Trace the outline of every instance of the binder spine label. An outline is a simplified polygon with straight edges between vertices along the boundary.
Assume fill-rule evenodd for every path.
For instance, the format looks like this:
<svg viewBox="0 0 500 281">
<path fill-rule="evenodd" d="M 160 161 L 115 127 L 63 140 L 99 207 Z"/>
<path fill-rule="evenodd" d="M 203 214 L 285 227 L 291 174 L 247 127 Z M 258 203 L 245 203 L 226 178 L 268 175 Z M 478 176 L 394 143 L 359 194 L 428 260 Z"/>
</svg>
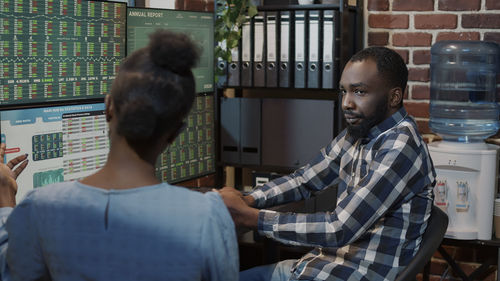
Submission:
<svg viewBox="0 0 500 281">
<path fill-rule="evenodd" d="M 316 16 L 312 16 L 310 17 L 309 26 L 310 30 L 309 31 L 309 61 L 312 62 L 317 62 L 318 60 L 319 46 L 319 37 L 318 39 L 319 31 L 319 18 L 317 14 Z"/>
<path fill-rule="evenodd" d="M 264 28 L 263 17 L 259 16 L 255 16 L 254 33 L 254 62 L 262 62 L 263 60 L 264 38 Z"/>
<path fill-rule="evenodd" d="M 275 17 L 270 15 L 267 19 L 267 61 L 270 62 L 276 62 L 276 24 Z"/>
<path fill-rule="evenodd" d="M 281 42 L 280 49 L 280 60 L 283 62 L 288 62 L 289 60 L 289 15 L 282 15 L 281 18 L 281 27 L 280 44 Z"/>
<path fill-rule="evenodd" d="M 305 59 L 305 43 L 304 45 L 305 39 L 305 29 L 304 14 L 298 14 L 296 15 L 295 28 L 295 43 L 296 41 L 295 60 L 298 61 L 304 61 Z"/>
<path fill-rule="evenodd" d="M 239 60 L 239 55 L 238 46 L 236 46 L 230 50 L 231 54 L 231 58 L 232 62 L 238 62 Z M 238 27 L 234 26 L 233 29 L 236 32 L 238 32 Z"/>
<path fill-rule="evenodd" d="M 334 37 L 333 39 L 334 34 L 333 13 L 331 14 L 325 14 L 324 16 L 323 29 L 324 38 L 323 43 L 323 61 L 326 62 L 333 62 L 334 58 L 333 50 L 333 46 L 335 39 Z"/>
<path fill-rule="evenodd" d="M 249 22 L 245 22 L 247 23 L 243 24 L 242 31 L 242 61 L 250 61 L 251 59 L 251 31 L 251 27 Z"/>
</svg>

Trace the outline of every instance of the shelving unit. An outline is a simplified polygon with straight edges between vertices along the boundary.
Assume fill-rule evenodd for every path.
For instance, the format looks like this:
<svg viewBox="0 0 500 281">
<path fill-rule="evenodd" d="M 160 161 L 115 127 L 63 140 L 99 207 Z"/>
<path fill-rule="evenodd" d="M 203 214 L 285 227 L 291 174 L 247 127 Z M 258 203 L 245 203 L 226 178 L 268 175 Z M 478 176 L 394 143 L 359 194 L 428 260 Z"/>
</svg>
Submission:
<svg viewBox="0 0 500 281">
<path fill-rule="evenodd" d="M 264 126 L 259 126 L 261 137 L 260 149 L 259 154 L 263 151 L 263 138 L 265 138 L 263 127 L 271 121 L 275 122 L 275 116 L 265 121 L 265 109 L 273 104 L 285 103 L 283 111 L 301 104 L 300 100 L 304 100 L 304 104 L 316 101 L 330 101 L 333 105 L 331 131 L 327 132 L 332 139 L 344 128 L 341 112 L 341 105 L 337 87 L 342 69 L 352 55 L 362 48 L 363 20 L 362 13 L 363 5 L 362 0 L 357 0 L 355 6 L 350 6 L 347 0 L 337 0 L 330 4 L 270 6 L 258 6 L 258 12 L 290 11 L 291 15 L 298 11 L 306 11 L 306 15 L 311 11 L 319 11 L 322 16 L 324 11 L 329 11 L 333 10 L 338 12 L 338 19 L 335 23 L 338 27 L 335 40 L 337 46 L 335 55 L 336 75 L 334 79 L 333 89 L 311 88 L 295 88 L 292 82 L 288 88 L 244 87 L 226 87 L 218 88 L 216 92 L 216 131 L 219 140 L 216 147 L 216 186 L 221 188 L 224 184 L 224 166 L 234 167 L 235 187 L 242 188 L 242 170 L 246 169 L 261 172 L 273 172 L 285 174 L 294 171 L 299 166 L 289 165 L 276 165 L 260 161 L 256 163 L 243 163 L 236 161 L 228 161 L 222 152 L 224 139 L 220 136 L 226 132 L 222 124 L 227 117 L 223 111 L 228 99 L 237 98 L 243 100 L 260 100 L 260 110 L 262 114 L 259 121 Z M 293 68 L 293 58 L 290 54 L 290 64 Z M 240 152 L 241 147 L 235 149 Z M 303 165 L 302 161 L 296 162 Z M 314 134 L 309 138 L 315 138 Z M 292 119 L 296 116 L 290 115 Z M 322 146 L 329 144 L 325 142 Z M 279 65 L 279 55 L 277 64 Z M 293 104 L 289 106 L 285 104 Z"/>
</svg>

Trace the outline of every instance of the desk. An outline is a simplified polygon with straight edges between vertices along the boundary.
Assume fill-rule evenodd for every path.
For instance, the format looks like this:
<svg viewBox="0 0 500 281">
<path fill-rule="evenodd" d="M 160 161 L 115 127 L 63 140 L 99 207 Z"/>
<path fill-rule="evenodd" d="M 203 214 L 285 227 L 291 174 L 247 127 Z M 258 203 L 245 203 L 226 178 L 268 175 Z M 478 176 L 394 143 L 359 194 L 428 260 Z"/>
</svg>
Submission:
<svg viewBox="0 0 500 281">
<path fill-rule="evenodd" d="M 489 270 L 491 266 L 497 265 L 497 271 L 500 266 L 500 239 L 495 238 L 491 240 L 461 240 L 448 238 L 444 238 L 441 244 L 438 249 L 439 252 L 451 267 L 455 273 L 457 273 L 463 281 L 469 281 L 476 280 L 480 276 L 485 273 Z M 493 247 L 497 249 L 497 259 L 492 258 L 485 261 L 482 265 L 469 275 L 467 276 L 464 272 L 458 265 L 453 258 L 446 251 L 442 246 L 446 246 L 453 246 L 475 248 L 482 247 L 489 248 Z M 429 263 L 424 271 L 424 280 L 429 280 L 429 268 L 430 264 Z M 497 281 L 500 281 L 500 274 L 497 273 Z"/>
</svg>

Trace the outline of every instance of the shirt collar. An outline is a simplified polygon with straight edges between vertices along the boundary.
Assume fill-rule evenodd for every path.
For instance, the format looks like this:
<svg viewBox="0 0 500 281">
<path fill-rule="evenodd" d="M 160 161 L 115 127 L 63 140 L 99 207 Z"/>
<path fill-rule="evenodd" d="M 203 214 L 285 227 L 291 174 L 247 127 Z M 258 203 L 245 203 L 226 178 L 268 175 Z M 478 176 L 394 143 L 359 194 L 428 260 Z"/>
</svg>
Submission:
<svg viewBox="0 0 500 281">
<path fill-rule="evenodd" d="M 368 139 L 373 139 L 377 137 L 382 133 L 387 130 L 393 127 L 407 117 L 409 115 L 408 114 L 403 106 L 401 108 L 389 117 L 377 125 L 371 128 L 367 136 L 365 137 Z"/>
</svg>

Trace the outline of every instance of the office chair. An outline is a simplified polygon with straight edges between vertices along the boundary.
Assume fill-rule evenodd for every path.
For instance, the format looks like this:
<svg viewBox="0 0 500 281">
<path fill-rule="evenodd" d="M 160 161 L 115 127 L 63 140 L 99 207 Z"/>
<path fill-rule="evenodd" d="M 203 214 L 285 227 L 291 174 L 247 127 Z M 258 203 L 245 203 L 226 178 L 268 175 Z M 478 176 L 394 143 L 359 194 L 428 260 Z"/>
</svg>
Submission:
<svg viewBox="0 0 500 281">
<path fill-rule="evenodd" d="M 416 280 L 416 275 L 421 272 L 424 267 L 429 261 L 438 248 L 444 237 L 448 224 L 448 217 L 443 211 L 434 205 L 432 205 L 431 215 L 428 222 L 427 228 L 423 235 L 420 247 L 415 256 L 405 269 L 401 271 L 395 281 L 401 281 Z"/>
</svg>

